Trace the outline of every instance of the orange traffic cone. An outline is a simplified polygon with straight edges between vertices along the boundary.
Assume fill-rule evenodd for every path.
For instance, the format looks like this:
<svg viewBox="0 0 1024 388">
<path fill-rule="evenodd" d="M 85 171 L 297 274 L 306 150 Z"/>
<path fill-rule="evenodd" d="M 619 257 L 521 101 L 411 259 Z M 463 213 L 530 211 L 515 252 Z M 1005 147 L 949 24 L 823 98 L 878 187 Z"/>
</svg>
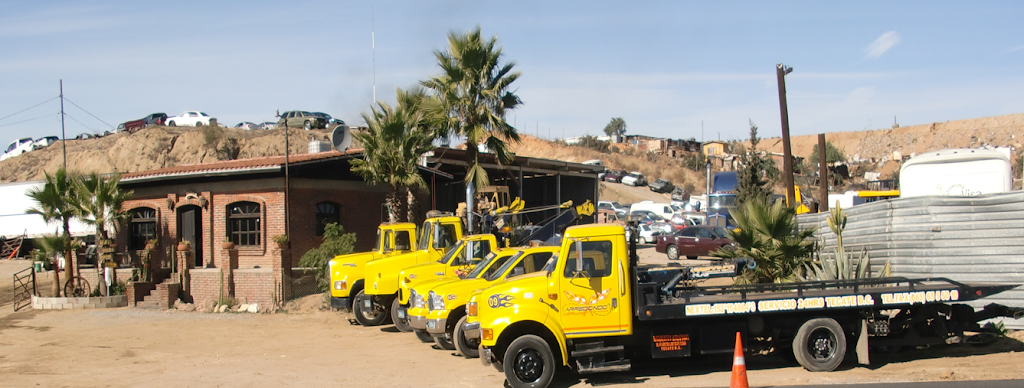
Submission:
<svg viewBox="0 0 1024 388">
<path fill-rule="evenodd" d="M 734 356 L 734 361 L 732 369 L 732 374 L 730 388 L 749 388 L 747 376 L 742 341 L 740 332 L 737 332 L 736 336 Z"/>
</svg>

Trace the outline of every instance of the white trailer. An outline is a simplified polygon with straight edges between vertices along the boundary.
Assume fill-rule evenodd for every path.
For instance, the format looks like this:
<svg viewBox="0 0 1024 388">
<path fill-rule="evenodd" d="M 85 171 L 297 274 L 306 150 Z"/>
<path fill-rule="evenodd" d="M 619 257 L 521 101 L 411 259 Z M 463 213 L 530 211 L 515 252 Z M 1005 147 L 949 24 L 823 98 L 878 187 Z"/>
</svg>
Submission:
<svg viewBox="0 0 1024 388">
<path fill-rule="evenodd" d="M 1012 174 L 1010 160 L 1004 153 L 995 150 L 981 149 L 944 149 L 913 156 L 900 169 L 900 197 L 933 196 L 976 196 L 984 194 L 1008 192 L 1012 190 Z"/>
</svg>

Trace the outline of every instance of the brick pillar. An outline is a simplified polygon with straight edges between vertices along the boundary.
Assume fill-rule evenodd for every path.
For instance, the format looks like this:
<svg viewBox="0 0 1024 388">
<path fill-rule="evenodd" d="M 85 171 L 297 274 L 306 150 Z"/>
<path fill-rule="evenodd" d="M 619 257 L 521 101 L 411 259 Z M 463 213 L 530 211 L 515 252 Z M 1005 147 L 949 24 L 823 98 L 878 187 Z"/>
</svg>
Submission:
<svg viewBox="0 0 1024 388">
<path fill-rule="evenodd" d="M 271 251 L 273 256 L 279 259 L 274 267 L 274 278 L 277 283 L 275 291 L 276 296 L 275 301 L 280 307 L 284 305 L 285 301 L 291 299 L 292 293 L 292 269 L 291 252 L 290 248 L 282 248 L 274 246 Z"/>
<path fill-rule="evenodd" d="M 227 258 L 226 262 L 218 266 L 224 275 L 223 289 L 222 290 L 224 297 L 234 297 L 234 270 L 238 268 L 238 249 L 224 249 L 222 253 L 221 257 Z"/>
</svg>

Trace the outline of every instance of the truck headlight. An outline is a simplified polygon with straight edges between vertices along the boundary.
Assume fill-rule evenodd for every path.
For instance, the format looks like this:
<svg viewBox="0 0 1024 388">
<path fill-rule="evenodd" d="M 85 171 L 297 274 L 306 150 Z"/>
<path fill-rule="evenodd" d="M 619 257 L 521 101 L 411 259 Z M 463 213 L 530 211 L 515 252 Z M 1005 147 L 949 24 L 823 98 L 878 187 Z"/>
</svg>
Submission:
<svg viewBox="0 0 1024 388">
<path fill-rule="evenodd" d="M 469 302 L 467 305 L 467 315 L 470 316 L 474 317 L 478 315 L 477 308 L 477 303 L 475 302 Z"/>
<path fill-rule="evenodd" d="M 410 293 L 410 305 L 415 308 L 425 308 L 423 297 L 414 290 L 413 289 Z"/>
<path fill-rule="evenodd" d="M 439 310 L 444 310 L 444 300 L 443 295 L 434 293 L 436 292 L 431 291 L 428 295 L 428 307 L 430 311 Z"/>
<path fill-rule="evenodd" d="M 347 282 L 344 280 L 334 281 L 334 289 L 337 290 L 345 290 L 347 287 Z"/>
</svg>

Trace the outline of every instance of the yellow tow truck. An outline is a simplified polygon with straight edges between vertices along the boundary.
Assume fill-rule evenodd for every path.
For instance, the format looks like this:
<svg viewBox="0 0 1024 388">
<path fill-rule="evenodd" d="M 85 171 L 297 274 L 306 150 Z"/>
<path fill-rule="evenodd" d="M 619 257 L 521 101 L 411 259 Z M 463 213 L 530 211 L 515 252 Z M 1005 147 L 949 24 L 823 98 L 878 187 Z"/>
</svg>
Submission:
<svg viewBox="0 0 1024 388">
<path fill-rule="evenodd" d="M 478 321 L 467 323 L 464 332 L 468 339 L 480 338 L 480 359 L 485 365 L 493 364 L 504 372 L 509 387 L 547 388 L 556 373 L 569 369 L 581 374 L 630 370 L 634 359 L 685 358 L 705 354 L 732 353 L 737 336 L 742 338 L 744 347 L 753 353 L 788 352 L 806 369 L 817 373 L 837 369 L 847 354 L 847 338 L 857 343 L 859 362 L 868 363 L 870 346 L 908 346 L 964 343 L 964 331 L 984 331 L 977 322 L 1000 316 L 1024 316 L 1024 309 L 989 304 L 979 311 L 964 302 L 980 299 L 1019 286 L 1015 284 L 968 284 L 940 278 L 912 279 L 900 277 L 705 287 L 694 286 L 693 281 L 713 277 L 731 277 L 748 267 L 744 261 L 701 267 L 639 267 L 635 237 L 627 243 L 624 227 L 604 224 L 568 227 L 556 259 L 542 271 L 509 279 L 483 290 L 466 308 Z M 637 221 L 630 221 L 631 237 L 636 235 Z"/>
<path fill-rule="evenodd" d="M 457 278 L 467 274 L 490 253 L 499 249 L 497 238 L 492 234 L 476 234 L 464 236 L 437 261 L 423 263 L 404 268 L 399 274 L 399 288 L 398 295 L 393 303 L 396 307 L 392 311 L 392 320 L 398 330 L 405 332 L 410 332 L 414 329 L 408 325 L 405 313 L 405 308 L 409 303 L 410 287 L 426 281 L 450 277 Z"/>
<path fill-rule="evenodd" d="M 366 263 L 364 279 L 366 286 L 354 297 L 353 310 L 356 322 L 364 326 L 379 326 L 391 318 L 393 309 L 397 309 L 398 305 L 399 277 L 401 270 L 417 264 L 437 261 L 462 237 L 463 231 L 462 218 L 447 215 L 428 218 L 423 224 L 415 251 L 373 260 Z"/>
<path fill-rule="evenodd" d="M 466 279 L 446 282 L 414 288 L 413 306 L 419 308 L 409 310 L 410 324 L 415 323 L 414 328 L 425 330 L 442 349 L 455 350 L 468 359 L 478 357 L 479 338 L 470 339 L 465 336 L 464 328 L 467 318 L 466 305 L 473 294 L 505 279 L 540 271 L 559 250 L 559 246 L 536 246 L 515 248 L 502 251 L 502 256 L 495 257 L 493 263 L 481 264 Z"/>
<path fill-rule="evenodd" d="M 335 256 L 329 263 L 330 285 L 330 307 L 352 311 L 352 297 L 363 289 L 364 266 L 368 261 L 408 252 L 416 245 L 416 225 L 412 223 L 383 223 L 378 228 L 376 242 L 372 251 Z"/>
</svg>

